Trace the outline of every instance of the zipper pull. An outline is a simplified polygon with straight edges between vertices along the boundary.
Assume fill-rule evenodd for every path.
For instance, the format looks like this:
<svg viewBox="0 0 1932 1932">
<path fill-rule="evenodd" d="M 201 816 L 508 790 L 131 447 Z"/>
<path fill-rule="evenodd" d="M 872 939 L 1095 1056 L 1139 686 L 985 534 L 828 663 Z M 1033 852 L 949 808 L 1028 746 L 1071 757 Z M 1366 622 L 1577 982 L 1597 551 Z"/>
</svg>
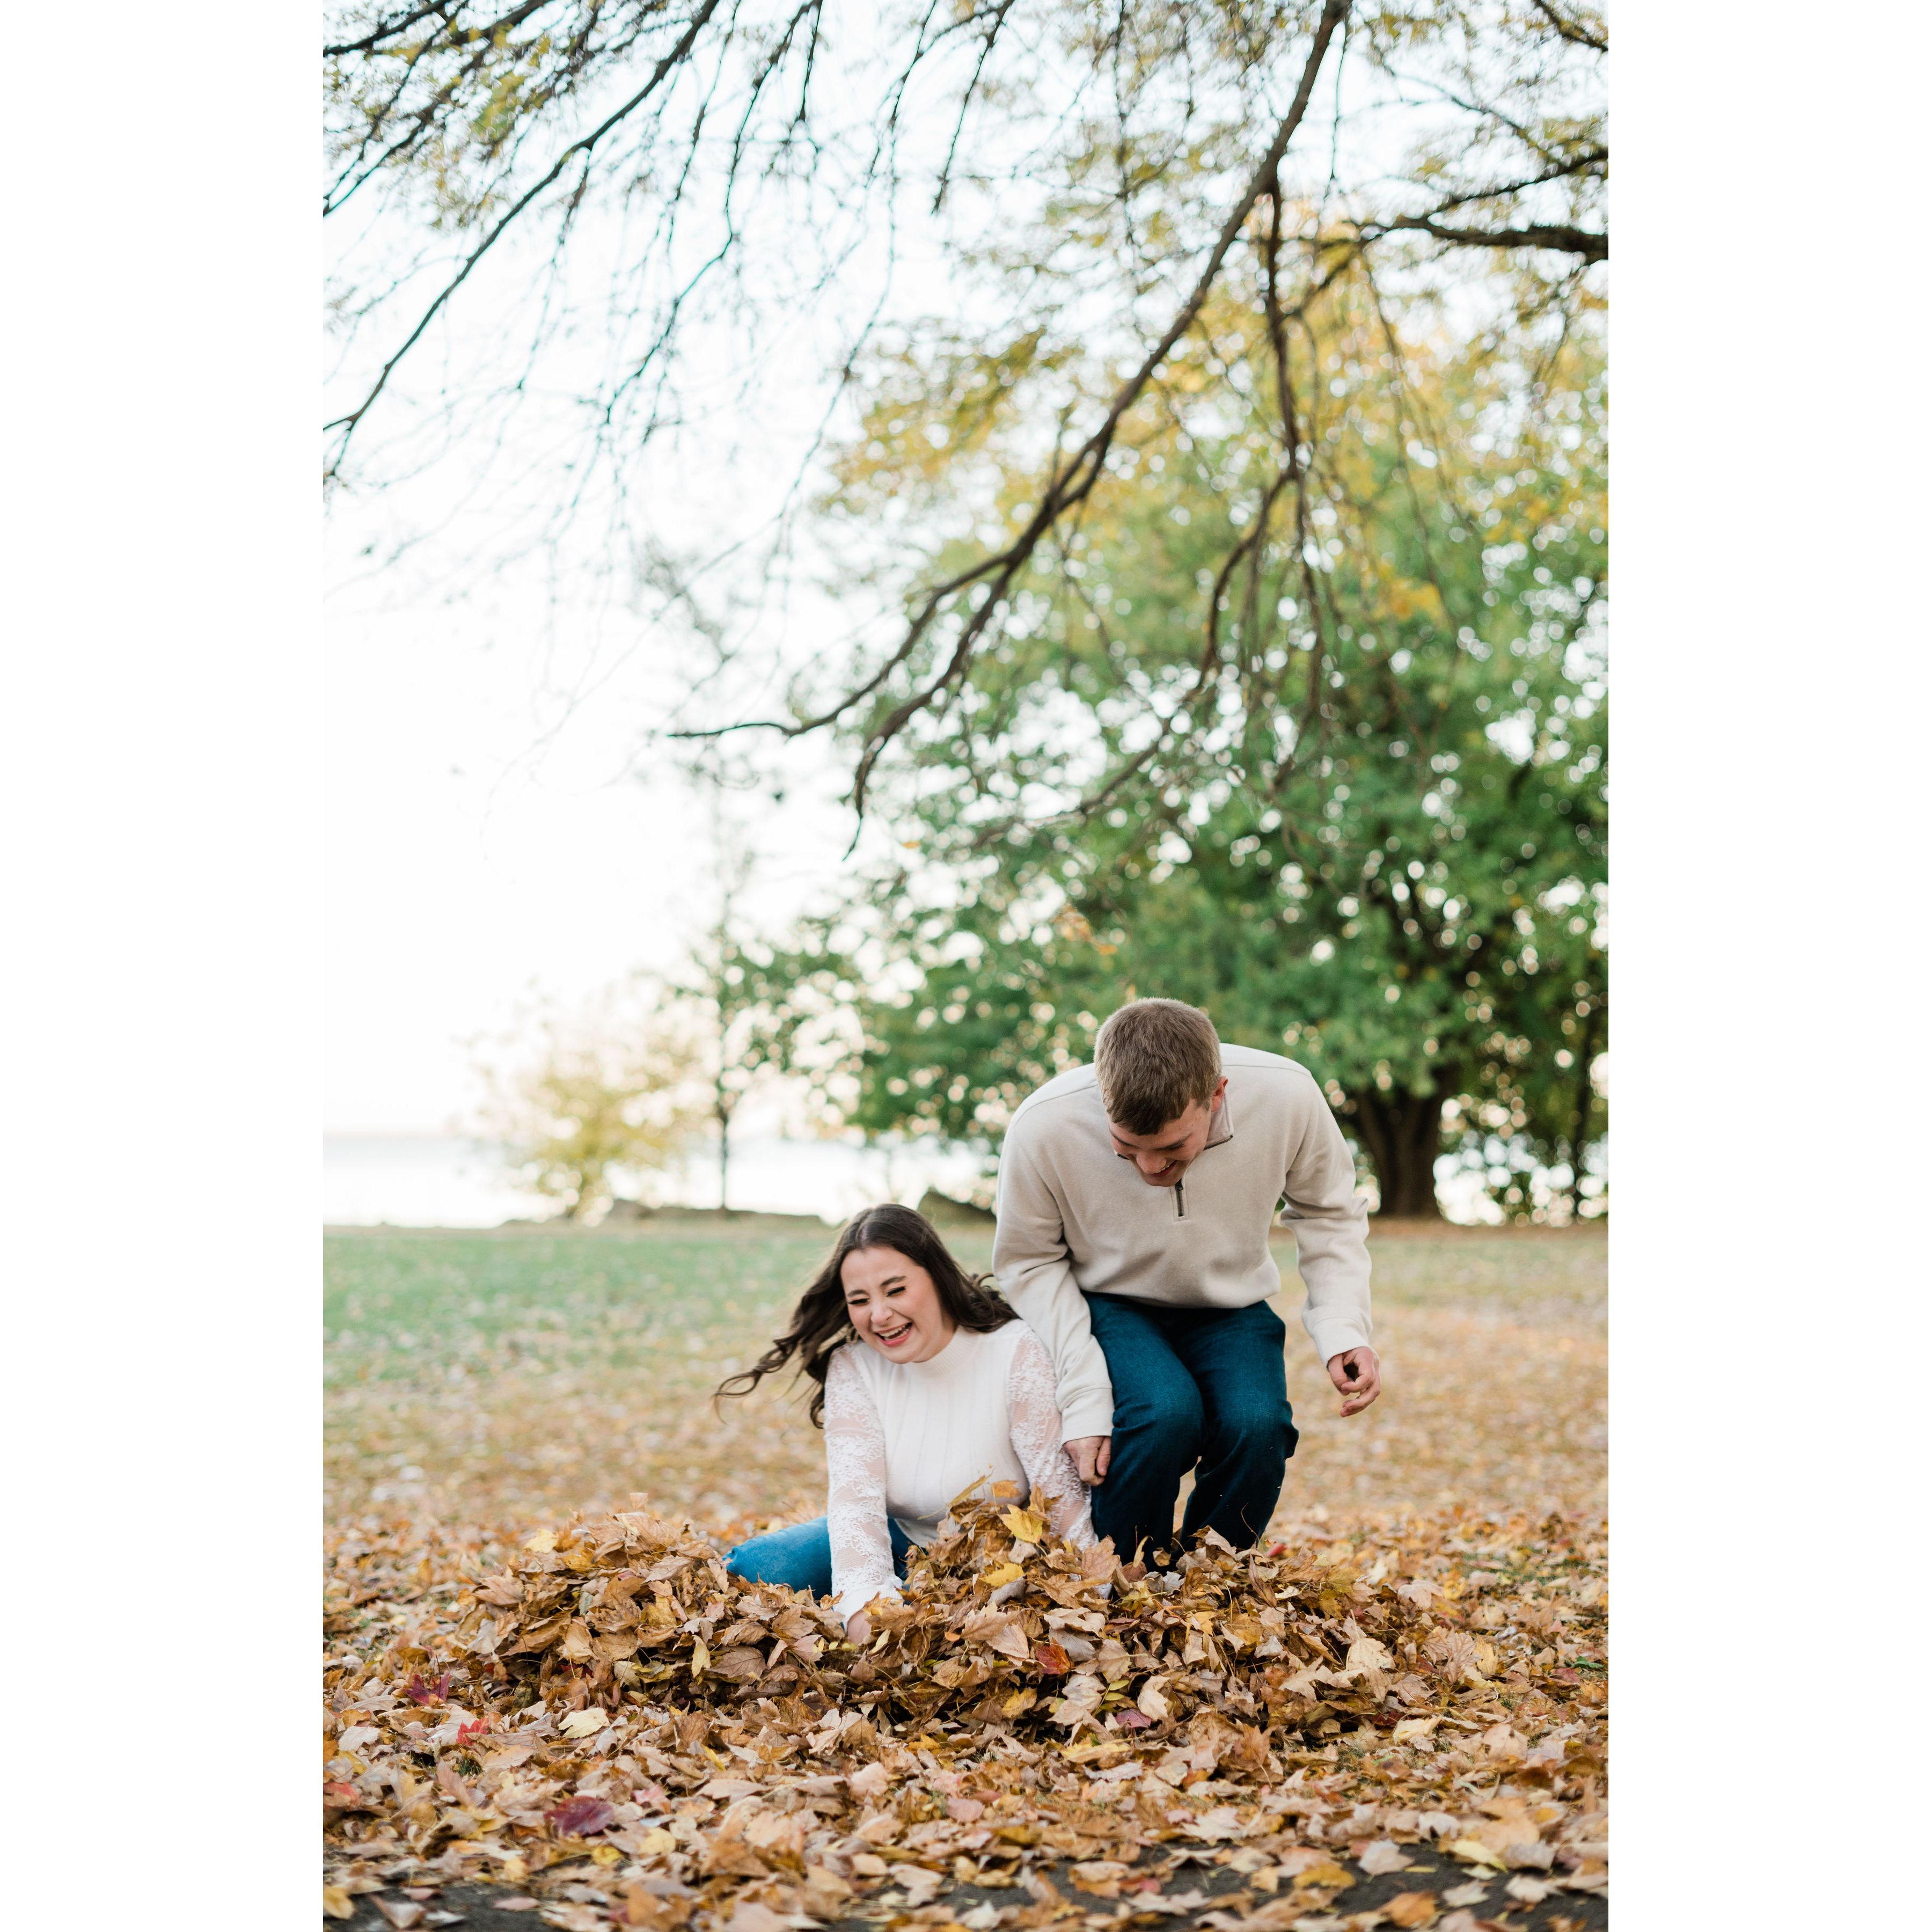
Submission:
<svg viewBox="0 0 1932 1932">
<path fill-rule="evenodd" d="M 1185 1219 L 1184 1178 L 1177 1180 L 1174 1190 L 1177 1207 L 1177 1219 Z"/>
</svg>

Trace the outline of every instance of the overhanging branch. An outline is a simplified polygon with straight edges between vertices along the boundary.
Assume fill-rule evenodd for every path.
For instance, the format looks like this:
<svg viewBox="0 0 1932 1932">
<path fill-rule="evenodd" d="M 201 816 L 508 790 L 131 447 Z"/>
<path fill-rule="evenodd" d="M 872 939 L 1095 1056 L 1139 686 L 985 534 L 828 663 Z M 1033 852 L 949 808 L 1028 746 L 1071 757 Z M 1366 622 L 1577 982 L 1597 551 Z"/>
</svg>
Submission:
<svg viewBox="0 0 1932 1932">
<path fill-rule="evenodd" d="M 880 690 L 892 674 L 910 658 L 949 601 L 978 584 L 986 592 L 963 624 L 952 651 L 939 674 L 908 697 L 867 734 L 856 772 L 851 797 L 855 812 L 862 817 L 868 781 L 880 757 L 912 719 L 959 681 L 1016 578 L 1049 530 L 1091 493 L 1100 476 L 1123 419 L 1144 392 L 1154 373 L 1198 316 L 1256 202 L 1271 188 L 1286 152 L 1306 115 L 1316 80 L 1336 32 L 1349 10 L 1350 0 L 1326 0 L 1295 93 L 1270 144 L 1232 206 L 1192 287 L 1156 344 L 1118 392 L 1103 421 L 1070 458 L 1054 468 L 1026 526 L 1015 542 L 926 592 L 898 646 L 876 674 L 814 718 L 767 725 L 794 736 L 834 723 Z"/>
<path fill-rule="evenodd" d="M 566 148 L 545 174 L 501 216 L 434 297 L 401 345 L 386 362 L 362 401 L 350 412 L 324 425 L 326 429 L 341 430 L 328 474 L 335 475 L 353 432 L 383 392 L 392 374 L 482 259 L 528 208 L 561 177 L 574 160 L 586 160 L 607 135 L 627 119 L 654 94 L 668 76 L 684 61 L 697 39 L 722 3 L 722 0 L 704 0 L 675 46 L 656 64 L 645 84 L 590 133 Z"/>
<path fill-rule="evenodd" d="M 1609 236 L 1568 225 L 1539 224 L 1494 230 L 1451 226 L 1424 215 L 1393 220 L 1378 225 L 1368 232 L 1380 235 L 1398 232 L 1419 232 L 1455 245 L 1506 249 L 1538 248 L 1576 255 L 1587 263 L 1605 260 L 1609 254 Z"/>
</svg>

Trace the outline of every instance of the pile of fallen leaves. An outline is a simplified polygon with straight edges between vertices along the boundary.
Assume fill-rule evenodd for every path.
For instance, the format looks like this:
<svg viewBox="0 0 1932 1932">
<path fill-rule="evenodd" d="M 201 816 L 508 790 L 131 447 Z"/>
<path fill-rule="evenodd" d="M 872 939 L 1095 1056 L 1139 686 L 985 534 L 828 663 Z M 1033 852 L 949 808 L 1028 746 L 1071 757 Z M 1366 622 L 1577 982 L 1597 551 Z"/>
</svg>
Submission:
<svg viewBox="0 0 1932 1932">
<path fill-rule="evenodd" d="M 332 1909 L 346 1916 L 350 1894 L 407 1883 L 418 1898 L 383 1906 L 395 1924 L 436 1924 L 436 1887 L 472 1878 L 518 1887 L 554 1924 L 771 1931 L 854 1916 L 953 1920 L 936 1894 L 950 1882 L 1024 1888 L 1034 1902 L 965 1912 L 968 1932 L 1199 1910 L 1204 1897 L 1162 1890 L 1162 1876 L 1188 1859 L 1231 1865 L 1246 1882 L 1208 1921 L 1222 1932 L 1346 1925 L 1345 1855 L 1372 1871 L 1402 1869 L 1402 1846 L 1431 1840 L 1526 1899 L 1604 1885 L 1600 1532 L 1557 1516 L 1538 1525 L 1445 1515 L 1238 1553 L 1211 1535 L 1170 1570 L 1149 1570 L 1048 1540 L 1042 1517 L 1008 1496 L 960 1507 L 956 1529 L 913 1560 L 904 1602 L 875 1611 L 874 1636 L 855 1648 L 827 1604 L 730 1576 L 714 1542 L 644 1506 L 532 1536 L 520 1549 L 398 1528 L 347 1534 L 332 1552 L 324 1748 Z M 1385 1905 L 1376 1922 L 1428 1924 L 1436 1901 L 1420 1892 L 1406 1916 Z M 1060 1868 L 1071 1898 L 1039 1869 Z"/>
</svg>

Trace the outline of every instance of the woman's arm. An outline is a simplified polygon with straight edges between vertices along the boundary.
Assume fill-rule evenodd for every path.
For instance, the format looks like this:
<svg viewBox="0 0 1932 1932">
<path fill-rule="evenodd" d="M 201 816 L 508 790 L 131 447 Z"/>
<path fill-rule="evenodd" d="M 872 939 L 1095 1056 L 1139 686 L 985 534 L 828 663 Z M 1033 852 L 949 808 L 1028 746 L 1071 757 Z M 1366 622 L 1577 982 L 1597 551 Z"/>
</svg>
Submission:
<svg viewBox="0 0 1932 1932">
<path fill-rule="evenodd" d="M 857 1364 L 842 1350 L 832 1357 L 826 1377 L 824 1418 L 828 1480 L 827 1512 L 835 1606 L 850 1629 L 861 1619 L 864 1606 L 879 1595 L 897 1599 L 900 1594 L 891 1548 L 886 1507 L 886 1448 L 884 1430 L 876 1406 Z M 868 1624 L 852 1634 L 860 1641 L 870 1630 Z"/>
<path fill-rule="evenodd" d="M 1056 1378 L 1052 1359 L 1041 1341 L 1029 1330 L 1015 1346 L 1008 1372 L 1009 1438 L 1033 1488 L 1046 1497 L 1049 1507 L 1052 1533 L 1086 1548 L 1095 1542 L 1088 1495 L 1072 1456 L 1062 1444 L 1062 1418 L 1056 1397 Z"/>
</svg>

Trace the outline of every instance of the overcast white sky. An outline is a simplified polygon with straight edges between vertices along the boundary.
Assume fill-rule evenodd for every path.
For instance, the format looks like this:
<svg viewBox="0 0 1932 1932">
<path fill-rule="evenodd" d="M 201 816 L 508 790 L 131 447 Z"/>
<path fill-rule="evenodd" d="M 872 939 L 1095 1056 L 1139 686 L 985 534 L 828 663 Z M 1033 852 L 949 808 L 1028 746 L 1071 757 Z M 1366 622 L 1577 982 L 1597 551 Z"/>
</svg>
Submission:
<svg viewBox="0 0 1932 1932">
<path fill-rule="evenodd" d="M 554 656 L 532 622 L 424 602 L 382 610 L 380 601 L 353 590 L 338 598 L 327 640 L 327 1049 L 325 1128 L 338 1133 L 443 1132 L 474 1102 L 471 1038 L 504 1028 L 521 995 L 533 987 L 569 999 L 640 967 L 669 968 L 711 914 L 706 810 L 674 770 L 632 769 L 643 723 L 641 704 L 622 682 L 556 723 L 566 706 L 554 688 Z M 762 884 L 755 908 L 782 916 L 832 874 L 850 831 L 829 769 L 815 801 L 808 790 L 760 827 Z"/>
</svg>

